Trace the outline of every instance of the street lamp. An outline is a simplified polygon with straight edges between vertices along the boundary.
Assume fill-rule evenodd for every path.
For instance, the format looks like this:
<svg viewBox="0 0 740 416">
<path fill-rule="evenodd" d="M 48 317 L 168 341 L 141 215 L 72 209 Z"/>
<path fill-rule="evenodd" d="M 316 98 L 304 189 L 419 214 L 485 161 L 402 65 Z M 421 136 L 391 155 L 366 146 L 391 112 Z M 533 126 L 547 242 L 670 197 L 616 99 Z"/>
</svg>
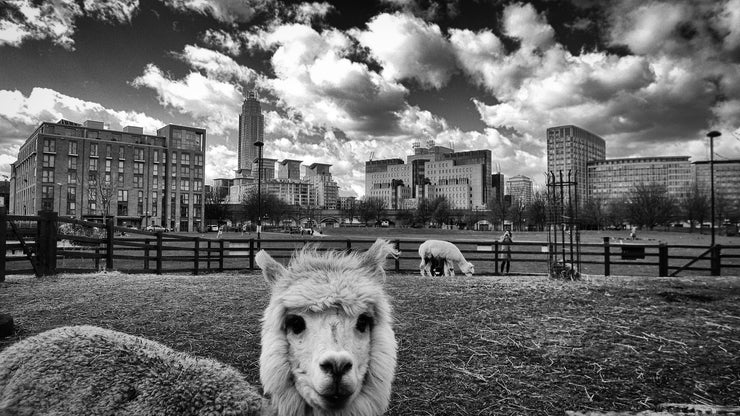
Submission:
<svg viewBox="0 0 740 416">
<path fill-rule="evenodd" d="M 714 154 L 714 138 L 722 135 L 719 131 L 710 131 L 707 135 L 710 139 L 710 182 L 711 204 L 711 247 L 714 247 L 715 243 L 715 204 L 714 181 L 714 170 L 713 166 Z"/>
<path fill-rule="evenodd" d="M 256 229 L 258 244 L 259 249 L 259 242 L 261 234 L 261 193 L 262 171 L 262 149 L 264 145 L 263 141 L 258 140 L 254 144 L 258 149 L 258 196 L 257 207 L 258 211 L 257 220 L 257 231 Z"/>
</svg>

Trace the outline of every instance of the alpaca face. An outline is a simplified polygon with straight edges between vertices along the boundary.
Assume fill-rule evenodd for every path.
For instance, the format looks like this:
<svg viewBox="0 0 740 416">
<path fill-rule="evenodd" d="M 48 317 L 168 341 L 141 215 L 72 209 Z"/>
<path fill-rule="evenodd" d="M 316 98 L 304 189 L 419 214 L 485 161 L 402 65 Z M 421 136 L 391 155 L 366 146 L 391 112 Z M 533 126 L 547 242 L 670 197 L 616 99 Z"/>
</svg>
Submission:
<svg viewBox="0 0 740 416">
<path fill-rule="evenodd" d="M 338 308 L 331 308 L 321 312 L 289 312 L 285 319 L 285 335 L 287 340 L 289 360 L 296 388 L 300 394 L 311 407 L 327 410 L 339 410 L 350 404 L 360 392 L 368 367 L 373 321 L 372 314 L 369 310 L 356 315 L 351 315 Z"/>
</svg>

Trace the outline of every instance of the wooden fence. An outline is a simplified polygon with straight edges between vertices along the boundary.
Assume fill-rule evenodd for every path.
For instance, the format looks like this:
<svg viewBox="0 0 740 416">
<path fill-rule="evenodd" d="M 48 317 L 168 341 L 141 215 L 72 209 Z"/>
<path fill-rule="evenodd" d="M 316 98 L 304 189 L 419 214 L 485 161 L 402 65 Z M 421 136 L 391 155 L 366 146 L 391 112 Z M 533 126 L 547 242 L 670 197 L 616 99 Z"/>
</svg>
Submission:
<svg viewBox="0 0 740 416">
<path fill-rule="evenodd" d="M 111 219 L 104 224 L 59 217 L 53 212 L 40 212 L 38 216 L 12 216 L 0 214 L 0 249 L 5 254 L 0 261 L 0 282 L 9 274 L 53 275 L 59 273 L 80 273 L 104 270 L 116 270 L 128 273 L 189 273 L 196 274 L 225 271 L 255 270 L 254 257 L 258 249 L 265 249 L 275 258 L 287 262 L 294 250 L 315 242 L 319 249 L 365 250 L 374 242 L 373 238 L 334 239 L 284 235 L 280 238 L 228 238 L 222 239 L 180 235 L 166 232 L 149 232 L 114 226 Z M 740 245 L 714 246 L 670 245 L 637 241 L 615 243 L 606 238 L 599 244 L 581 244 L 581 273 L 607 275 L 668 276 L 683 273 L 711 275 L 740 275 Z M 500 275 L 501 247 L 497 241 L 482 239 L 454 240 L 466 258 L 474 264 L 478 275 Z M 512 274 L 545 274 L 548 270 L 548 243 L 519 241 L 512 244 Z M 392 239 L 402 254 L 398 259 L 389 259 L 388 270 L 399 272 L 418 272 L 419 265 L 418 248 L 424 239 Z"/>
</svg>

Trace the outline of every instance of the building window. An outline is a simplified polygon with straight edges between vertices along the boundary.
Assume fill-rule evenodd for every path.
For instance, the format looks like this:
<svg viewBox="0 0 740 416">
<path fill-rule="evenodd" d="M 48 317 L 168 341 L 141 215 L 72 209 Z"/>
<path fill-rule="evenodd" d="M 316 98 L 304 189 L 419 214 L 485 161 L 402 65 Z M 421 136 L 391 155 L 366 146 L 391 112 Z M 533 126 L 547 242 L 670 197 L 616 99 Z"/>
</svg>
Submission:
<svg viewBox="0 0 740 416">
<path fill-rule="evenodd" d="M 118 173 L 122 175 L 124 173 L 125 165 L 124 161 L 120 160 L 119 159 L 118 166 Z"/>
<path fill-rule="evenodd" d="M 53 154 L 43 154 L 42 157 L 42 167 L 47 168 L 54 168 L 55 166 L 55 155 Z"/>
<path fill-rule="evenodd" d="M 144 192 L 142 191 L 138 191 L 137 200 L 137 215 L 143 215 L 144 199 Z"/>
<path fill-rule="evenodd" d="M 77 141 L 71 140 L 69 142 L 69 155 L 77 155 L 78 153 L 78 145 Z"/>
<path fill-rule="evenodd" d="M 141 161 L 145 160 L 144 157 L 144 149 L 140 148 L 135 148 L 134 151 L 134 160 L 138 160 Z"/>
<path fill-rule="evenodd" d="M 152 175 L 156 176 L 159 175 L 159 165 L 152 165 Z"/>
<path fill-rule="evenodd" d="M 108 158 L 112 158 L 112 146 L 110 144 L 106 144 L 106 157 Z"/>
<path fill-rule="evenodd" d="M 185 152 L 181 153 L 181 164 L 184 165 L 190 165 L 190 154 L 188 153 L 183 153 Z"/>
<path fill-rule="evenodd" d="M 88 208 L 91 213 L 97 210 L 97 193 L 95 189 L 92 189 L 88 188 Z"/>
<path fill-rule="evenodd" d="M 68 169 L 72 170 L 76 170 L 77 168 L 77 162 L 78 158 L 75 156 L 71 156 L 69 157 L 68 158 Z"/>
<path fill-rule="evenodd" d="M 55 179 L 54 170 L 43 170 L 42 173 L 42 182 L 54 182 Z"/>
<path fill-rule="evenodd" d="M 143 188 L 143 176 L 139 175 L 134 175 L 133 182 L 134 188 Z"/>
<path fill-rule="evenodd" d="M 105 172 L 111 173 L 112 161 L 111 160 L 105 160 Z"/>
<path fill-rule="evenodd" d="M 204 155 L 195 155 L 194 158 L 194 162 L 196 166 L 203 166 L 204 161 L 203 156 Z"/>
<path fill-rule="evenodd" d="M 155 190 L 153 193 L 152 191 L 152 202 L 151 206 L 152 216 L 157 216 L 158 214 L 158 203 L 157 205 L 158 199 L 158 194 Z"/>
<path fill-rule="evenodd" d="M 183 218 L 187 218 L 189 215 L 189 194 L 181 194 L 180 217 Z"/>
<path fill-rule="evenodd" d="M 94 158 L 91 157 L 89 160 L 89 170 L 92 171 L 98 171 L 98 159 Z"/>
<path fill-rule="evenodd" d="M 118 190 L 117 211 L 119 216 L 128 216 L 128 190 Z"/>
<path fill-rule="evenodd" d="M 180 172 L 181 176 L 185 177 L 189 177 L 190 175 L 190 167 L 187 165 L 181 165 L 181 170 Z"/>
<path fill-rule="evenodd" d="M 47 152 L 54 153 L 55 151 L 55 139 L 49 138 L 45 138 L 43 142 L 43 152 Z"/>
<path fill-rule="evenodd" d="M 159 180 L 156 176 L 152 178 L 152 189 L 159 189 Z"/>
<path fill-rule="evenodd" d="M 193 191 L 199 192 L 202 191 L 203 184 L 202 181 L 198 180 L 194 180 L 193 183 Z"/>
<path fill-rule="evenodd" d="M 76 215 L 76 188 L 74 187 L 68 187 L 67 192 L 67 215 Z"/>
<path fill-rule="evenodd" d="M 181 179 L 180 184 L 181 185 L 180 188 L 181 191 L 189 191 L 190 189 L 190 183 L 189 179 Z"/>
<path fill-rule="evenodd" d="M 125 160 L 125 148 L 122 144 L 119 148 L 119 160 Z"/>
<path fill-rule="evenodd" d="M 118 184 L 119 186 L 123 186 L 124 184 L 124 180 L 125 176 L 124 173 L 119 173 L 117 177 Z"/>
<path fill-rule="evenodd" d="M 91 143 L 90 146 L 90 157 L 97 157 L 98 155 L 98 144 L 96 143 Z"/>
<path fill-rule="evenodd" d="M 77 182 L 77 176 L 76 171 L 74 172 L 68 172 L 68 176 L 67 181 L 69 184 L 76 184 Z"/>
<path fill-rule="evenodd" d="M 134 174 L 138 174 L 140 175 L 144 173 L 144 163 L 142 162 L 134 162 Z"/>
<path fill-rule="evenodd" d="M 153 161 L 155 164 L 159 162 L 159 151 L 157 150 L 153 150 Z"/>
</svg>

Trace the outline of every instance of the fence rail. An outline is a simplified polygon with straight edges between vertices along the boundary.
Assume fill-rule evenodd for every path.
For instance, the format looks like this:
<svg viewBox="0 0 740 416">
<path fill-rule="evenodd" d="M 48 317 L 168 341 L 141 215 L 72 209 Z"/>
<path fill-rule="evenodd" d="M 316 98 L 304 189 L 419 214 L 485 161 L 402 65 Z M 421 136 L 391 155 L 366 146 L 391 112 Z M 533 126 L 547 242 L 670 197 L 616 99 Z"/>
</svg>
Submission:
<svg viewBox="0 0 740 416">
<path fill-rule="evenodd" d="M 114 226 L 111 219 L 105 224 L 57 217 L 56 213 L 41 212 L 38 216 L 12 216 L 0 214 L 0 249 L 4 254 L 0 260 L 0 282 L 9 274 L 51 275 L 64 272 L 74 273 L 104 270 L 117 270 L 129 273 L 157 273 L 185 272 L 194 274 L 255 269 L 254 256 L 261 249 L 266 249 L 275 259 L 287 261 L 294 250 L 314 242 L 318 250 L 366 250 L 374 242 L 374 238 L 323 238 L 286 236 L 280 239 L 233 238 L 221 239 L 143 231 Z M 581 243 L 581 272 L 586 274 L 664 276 L 687 272 L 712 275 L 740 275 L 740 245 L 713 246 L 669 245 L 651 242 L 612 242 L 606 236 L 601 243 Z M 482 239 L 455 240 L 465 258 L 475 264 L 476 274 L 499 274 L 502 252 L 498 241 Z M 520 241 L 511 244 L 513 274 L 546 274 L 548 269 L 548 242 Z M 398 259 L 389 259 L 389 269 L 398 272 L 417 272 L 419 268 L 418 247 L 425 239 L 391 239 L 402 254 Z M 72 232 L 65 231 L 61 223 L 79 227 Z M 16 232 L 17 227 L 8 225 L 24 222 L 23 232 Z"/>
</svg>

